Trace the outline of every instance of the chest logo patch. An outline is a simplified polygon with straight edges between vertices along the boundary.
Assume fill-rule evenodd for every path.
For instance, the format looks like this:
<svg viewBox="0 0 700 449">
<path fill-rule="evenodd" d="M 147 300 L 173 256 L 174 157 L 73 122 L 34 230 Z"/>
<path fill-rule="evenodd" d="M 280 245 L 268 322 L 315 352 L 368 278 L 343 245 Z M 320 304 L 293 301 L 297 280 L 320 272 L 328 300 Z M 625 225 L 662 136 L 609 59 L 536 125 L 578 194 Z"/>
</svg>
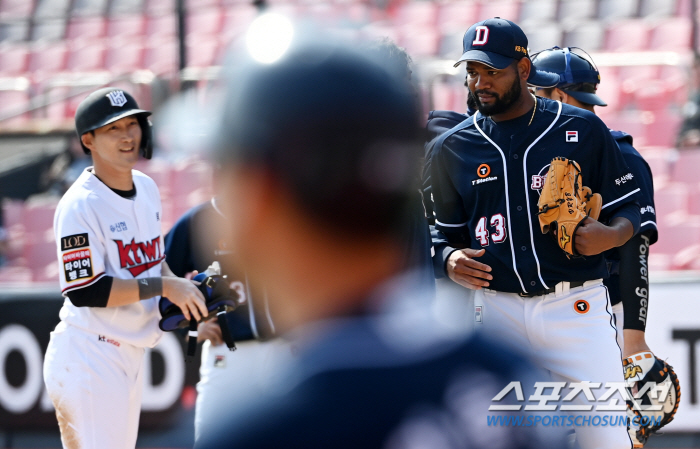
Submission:
<svg viewBox="0 0 700 449">
<path fill-rule="evenodd" d="M 531 177 L 531 190 L 537 190 L 541 195 L 541 190 L 544 185 L 547 175 L 549 170 L 550 164 L 545 165 L 539 172 Z"/>
<path fill-rule="evenodd" d="M 566 142 L 578 142 L 578 131 L 566 131 Z"/>
<path fill-rule="evenodd" d="M 586 300 L 580 299 L 581 300 L 577 300 L 574 304 L 574 310 L 579 314 L 584 314 L 588 312 L 590 308 L 589 304 Z"/>
<path fill-rule="evenodd" d="M 135 277 L 149 269 L 159 264 L 165 258 L 160 247 L 160 236 L 157 237 L 147 242 L 135 242 L 134 238 L 129 242 L 125 242 L 121 240 L 113 240 L 117 246 L 120 264 L 120 268 L 126 269 Z"/>
<path fill-rule="evenodd" d="M 485 178 L 490 174 L 491 170 L 489 165 L 487 164 L 482 164 L 478 167 L 477 171 L 477 175 L 481 178 Z"/>
</svg>

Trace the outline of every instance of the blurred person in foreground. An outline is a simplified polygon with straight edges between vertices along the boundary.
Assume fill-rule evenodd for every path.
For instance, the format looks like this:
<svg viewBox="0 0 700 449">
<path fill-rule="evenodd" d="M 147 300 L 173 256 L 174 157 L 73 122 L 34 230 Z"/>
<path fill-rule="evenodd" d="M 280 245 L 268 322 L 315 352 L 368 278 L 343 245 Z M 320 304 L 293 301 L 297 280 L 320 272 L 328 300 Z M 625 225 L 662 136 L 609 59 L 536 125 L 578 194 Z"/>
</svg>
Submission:
<svg viewBox="0 0 700 449">
<path fill-rule="evenodd" d="M 252 285 L 267 287 L 277 328 L 299 348 L 296 363 L 274 377 L 265 394 L 222 410 L 218 430 L 202 436 L 196 443 L 196 448 L 245 447 L 343 448 L 408 447 L 419 443 L 425 447 L 481 447 L 486 448 L 561 447 L 543 439 L 542 427 L 487 426 L 490 401 L 512 379 L 521 378 L 528 365 L 516 355 L 482 340 L 446 333 L 425 306 L 424 292 L 411 272 L 404 272 L 405 235 L 422 139 L 418 102 L 412 86 L 381 62 L 347 46 L 319 40 L 294 42 L 273 62 L 236 61 L 237 74 L 228 78 L 217 146 L 219 159 L 225 173 L 219 186 L 222 211 L 229 220 L 228 241 L 244 263 Z"/>
</svg>

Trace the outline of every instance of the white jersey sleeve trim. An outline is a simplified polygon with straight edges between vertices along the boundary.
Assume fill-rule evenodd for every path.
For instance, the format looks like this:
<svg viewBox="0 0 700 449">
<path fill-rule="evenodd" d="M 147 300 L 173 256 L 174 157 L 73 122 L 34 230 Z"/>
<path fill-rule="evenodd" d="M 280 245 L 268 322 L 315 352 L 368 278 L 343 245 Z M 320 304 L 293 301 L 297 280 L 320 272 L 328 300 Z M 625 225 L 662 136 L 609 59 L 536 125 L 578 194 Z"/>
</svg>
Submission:
<svg viewBox="0 0 700 449">
<path fill-rule="evenodd" d="M 653 227 L 658 229 L 658 227 L 655 221 L 651 220 L 644 222 L 640 224 L 640 228 L 647 225 L 652 225 Z"/>
<path fill-rule="evenodd" d="M 601 209 L 605 209 L 605 208 L 622 200 L 640 191 L 640 188 L 638 188 L 634 190 L 619 198 L 604 205 L 603 205 Z"/>
<path fill-rule="evenodd" d="M 74 285 L 69 286 L 62 290 L 62 295 L 66 297 L 66 293 L 70 291 L 75 290 L 89 286 L 93 284 L 103 277 L 104 277 L 105 273 L 106 272 L 101 272 L 91 279 L 85 282 L 84 282 Z"/>
<path fill-rule="evenodd" d="M 529 227 L 531 245 L 536 264 L 538 277 L 545 289 L 549 289 L 548 285 L 544 282 L 541 272 L 541 267 L 534 243 L 534 238 L 529 197 L 529 189 L 527 171 L 527 157 L 529 152 L 539 140 L 549 132 L 558 120 L 561 114 L 562 108 L 562 103 L 558 101 L 558 110 L 554 119 L 541 135 L 536 138 L 528 147 L 524 153 L 523 164 L 525 188 L 526 208 L 528 216 L 528 229 Z"/>
<path fill-rule="evenodd" d="M 441 222 L 440 221 L 436 219 L 436 224 L 437 224 L 443 227 L 447 227 L 454 228 L 462 227 L 468 224 L 468 222 L 466 222 L 458 224 L 449 224 Z"/>
<path fill-rule="evenodd" d="M 508 229 L 508 233 L 511 237 L 509 241 L 512 259 L 513 269 L 520 284 L 523 292 L 528 293 L 518 272 L 513 244 L 513 234 L 511 225 L 510 214 L 508 179 L 508 176 L 504 176 L 506 208 L 506 218 Z M 475 127 L 483 137 L 495 147 L 499 152 L 501 156 L 503 165 L 504 173 L 508 173 L 506 159 L 503 151 L 479 126 L 476 116 L 473 121 Z"/>
</svg>

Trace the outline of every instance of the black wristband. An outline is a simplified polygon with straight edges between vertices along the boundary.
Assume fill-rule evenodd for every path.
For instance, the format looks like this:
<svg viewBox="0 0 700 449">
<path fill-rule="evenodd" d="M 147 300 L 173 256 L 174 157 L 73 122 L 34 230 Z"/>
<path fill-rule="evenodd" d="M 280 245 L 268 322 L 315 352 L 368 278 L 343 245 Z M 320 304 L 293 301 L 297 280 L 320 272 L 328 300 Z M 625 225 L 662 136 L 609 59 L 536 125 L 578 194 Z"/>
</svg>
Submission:
<svg viewBox="0 0 700 449">
<path fill-rule="evenodd" d="M 142 300 L 151 298 L 157 296 L 162 296 L 163 286 L 161 277 L 151 277 L 149 278 L 143 278 L 137 280 L 139 289 L 139 299 Z"/>
</svg>

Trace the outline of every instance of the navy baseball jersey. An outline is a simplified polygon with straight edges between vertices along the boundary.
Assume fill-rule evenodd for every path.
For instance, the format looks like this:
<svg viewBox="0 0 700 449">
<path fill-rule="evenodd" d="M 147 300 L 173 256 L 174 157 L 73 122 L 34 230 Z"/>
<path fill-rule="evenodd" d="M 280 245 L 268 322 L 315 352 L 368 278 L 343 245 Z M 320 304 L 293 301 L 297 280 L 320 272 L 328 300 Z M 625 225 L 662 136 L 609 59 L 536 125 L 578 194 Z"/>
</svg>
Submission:
<svg viewBox="0 0 700 449">
<path fill-rule="evenodd" d="M 640 222 L 639 208 L 634 196 L 639 190 L 634 176 L 627 166 L 617 145 L 603 122 L 592 112 L 538 97 L 533 121 L 530 125 L 531 114 L 498 123 L 478 113 L 441 135 L 435 146 L 431 166 L 431 180 L 436 218 L 434 246 L 444 276 L 444 259 L 455 248 L 485 249 L 485 255 L 478 260 L 492 267 L 490 288 L 497 291 L 534 294 L 550 288 L 562 281 L 584 281 L 607 277 L 608 272 L 603 255 L 568 258 L 551 236 L 542 234 L 537 216 L 539 195 L 553 157 L 565 157 L 580 164 L 584 184 L 603 197 L 600 221 L 606 223 L 614 217 L 626 217 L 637 232 Z"/>
<path fill-rule="evenodd" d="M 658 232 L 655 212 L 653 179 L 650 167 L 641 155 L 634 149 L 632 136 L 620 131 L 610 131 L 618 144 L 625 160 L 634 175 L 640 190 L 635 195 L 640 206 L 641 224 L 638 234 L 624 245 L 605 252 L 611 276 L 603 282 L 608 289 L 612 306 L 623 301 L 624 309 L 624 328 L 645 331 L 649 288 L 649 275 L 648 264 L 649 246 L 658 240 Z"/>
<path fill-rule="evenodd" d="M 245 275 L 235 274 L 232 269 L 232 254 L 225 240 L 220 238 L 213 238 L 208 231 L 215 222 L 223 226 L 224 218 L 215 206 L 215 201 L 213 200 L 191 209 L 180 218 L 164 238 L 166 261 L 172 272 L 180 277 L 194 270 L 202 272 L 215 260 L 221 264 L 222 274 L 227 275 L 233 289 L 246 301 L 226 316 L 234 341 L 241 341 L 259 338 L 264 339 L 274 336 L 274 326 L 269 315 L 265 294 L 253 295 L 245 281 Z"/>
<path fill-rule="evenodd" d="M 471 338 L 442 333 L 440 324 L 427 318 L 421 306 L 415 311 L 421 316 L 403 320 L 399 314 L 370 313 L 325 320 L 294 332 L 291 340 L 300 342 L 294 368 L 280 373 L 272 384 L 263 389 L 266 394 L 252 396 L 248 403 L 236 403 L 220 413 L 219 424 L 195 443 L 197 449 L 240 448 L 381 448 L 413 447 L 418 440 L 421 447 L 460 448 L 522 448 L 565 447 L 560 439 L 563 430 L 555 427 L 496 425 L 497 418 L 529 418 L 522 412 L 489 412 L 493 397 L 514 379 L 520 379 L 527 388 L 540 378 L 530 364 L 512 351 L 479 337 Z M 403 297 L 409 301 L 424 303 L 424 299 Z M 376 296 L 365 303 L 378 303 Z M 409 279 L 402 287 L 415 284 Z M 514 399 L 505 397 L 509 404 Z"/>
<path fill-rule="evenodd" d="M 428 121 L 426 126 L 427 136 L 427 141 L 425 145 L 425 152 L 423 168 L 423 175 L 421 183 L 421 188 L 424 204 L 425 211 L 430 225 L 434 225 L 434 209 L 432 203 L 432 191 L 430 177 L 430 167 L 433 153 L 434 145 L 441 134 L 456 126 L 468 118 L 470 114 L 466 114 L 445 110 L 435 110 L 429 112 Z"/>
</svg>

